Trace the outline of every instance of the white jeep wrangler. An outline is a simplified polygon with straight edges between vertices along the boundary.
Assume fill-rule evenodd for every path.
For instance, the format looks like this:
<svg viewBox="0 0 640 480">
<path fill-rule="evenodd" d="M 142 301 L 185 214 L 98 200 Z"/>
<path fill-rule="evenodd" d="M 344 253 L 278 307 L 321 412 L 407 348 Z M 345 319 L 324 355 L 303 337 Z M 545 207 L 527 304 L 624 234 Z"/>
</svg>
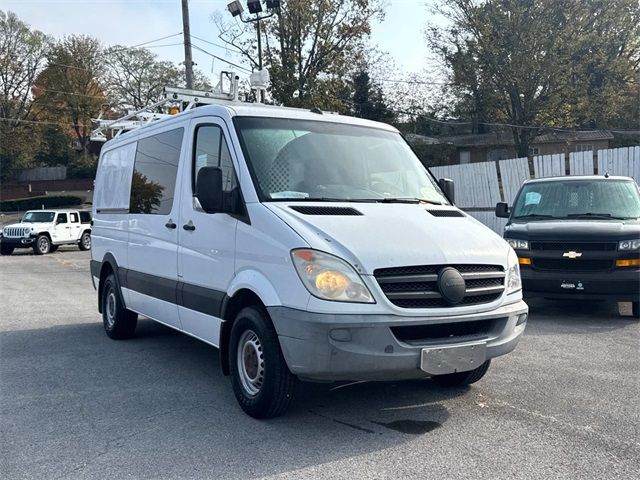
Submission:
<svg viewBox="0 0 640 480">
<path fill-rule="evenodd" d="M 91 246 L 91 215 L 89 211 L 73 210 L 35 210 L 26 212 L 19 223 L 5 226 L 0 232 L 0 254 L 10 256 L 15 248 L 33 248 L 35 255 L 41 255 L 56 251 L 60 245 L 77 244 L 80 250 L 89 250 Z"/>
</svg>

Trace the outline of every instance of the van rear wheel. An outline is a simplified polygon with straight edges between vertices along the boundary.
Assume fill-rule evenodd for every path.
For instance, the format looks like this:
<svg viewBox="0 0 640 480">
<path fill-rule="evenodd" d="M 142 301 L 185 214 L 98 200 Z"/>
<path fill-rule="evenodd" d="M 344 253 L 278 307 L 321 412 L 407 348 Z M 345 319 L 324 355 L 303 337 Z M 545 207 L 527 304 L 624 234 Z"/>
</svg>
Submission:
<svg viewBox="0 0 640 480">
<path fill-rule="evenodd" d="M 491 360 L 488 360 L 479 367 L 471 371 L 440 375 L 435 375 L 431 377 L 434 382 L 442 386 L 452 387 L 470 385 L 480 380 L 487 372 L 490 366 Z"/>
<path fill-rule="evenodd" d="M 243 410 L 250 416 L 260 419 L 272 418 L 283 414 L 290 406 L 295 389 L 297 379 L 288 369 L 280 348 L 278 337 L 266 311 L 257 307 L 247 307 L 240 311 L 236 318 L 231 331 L 229 349 L 229 361 L 232 386 L 237 400 Z"/>
<path fill-rule="evenodd" d="M 121 293 L 116 282 L 114 274 L 112 273 L 108 275 L 103 284 L 102 301 L 102 307 L 103 325 L 106 333 L 110 338 L 118 340 L 131 338 L 134 335 L 137 324 L 137 314 L 125 308 L 121 298 Z"/>
</svg>

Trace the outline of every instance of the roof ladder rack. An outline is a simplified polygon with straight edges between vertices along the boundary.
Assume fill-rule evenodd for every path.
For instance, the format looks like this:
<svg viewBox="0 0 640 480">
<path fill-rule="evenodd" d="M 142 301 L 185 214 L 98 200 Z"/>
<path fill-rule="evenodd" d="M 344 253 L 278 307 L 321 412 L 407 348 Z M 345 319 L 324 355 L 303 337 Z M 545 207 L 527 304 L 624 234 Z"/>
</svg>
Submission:
<svg viewBox="0 0 640 480">
<path fill-rule="evenodd" d="M 92 131 L 90 141 L 107 142 L 107 132 L 111 132 L 111 137 L 114 138 L 125 132 L 143 127 L 157 120 L 169 117 L 176 113 L 184 111 L 203 105 L 213 105 L 238 101 L 238 93 L 239 77 L 233 72 L 221 72 L 220 81 L 217 88 L 219 92 L 172 87 L 164 87 L 163 92 L 163 99 L 153 104 L 114 120 L 107 120 L 102 118 L 102 111 L 98 118 L 92 120 L 99 125 Z M 226 78 L 228 82 L 228 90 L 224 88 Z"/>
</svg>

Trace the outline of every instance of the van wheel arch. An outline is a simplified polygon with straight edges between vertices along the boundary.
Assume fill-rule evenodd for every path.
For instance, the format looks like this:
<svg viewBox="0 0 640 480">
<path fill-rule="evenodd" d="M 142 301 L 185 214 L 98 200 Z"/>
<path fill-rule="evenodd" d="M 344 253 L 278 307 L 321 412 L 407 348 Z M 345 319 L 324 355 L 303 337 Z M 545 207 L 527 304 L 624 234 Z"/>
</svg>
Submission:
<svg viewBox="0 0 640 480">
<path fill-rule="evenodd" d="M 265 305 L 256 293 L 248 289 L 241 289 L 231 297 L 225 296 L 222 305 L 222 318 L 224 321 L 221 328 L 219 346 L 220 363 L 223 375 L 230 376 L 230 368 L 228 354 L 229 344 L 233 323 L 238 313 L 244 308 L 250 306 L 258 306 L 265 309 Z"/>
<path fill-rule="evenodd" d="M 116 283 L 120 289 L 119 279 L 117 273 L 118 268 L 117 264 L 111 255 L 107 254 L 104 259 L 101 267 L 98 288 L 98 309 L 99 313 L 102 313 L 102 302 L 103 288 L 104 282 L 109 274 L 113 273 L 115 277 Z"/>
</svg>

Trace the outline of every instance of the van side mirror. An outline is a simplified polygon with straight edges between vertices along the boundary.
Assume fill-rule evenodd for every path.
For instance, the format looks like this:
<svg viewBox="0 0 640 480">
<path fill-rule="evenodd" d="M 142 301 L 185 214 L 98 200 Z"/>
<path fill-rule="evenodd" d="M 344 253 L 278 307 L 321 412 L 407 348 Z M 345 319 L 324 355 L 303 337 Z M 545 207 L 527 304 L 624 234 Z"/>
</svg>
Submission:
<svg viewBox="0 0 640 480">
<path fill-rule="evenodd" d="M 204 166 L 198 172 L 196 182 L 196 195 L 204 211 L 208 213 L 224 212 L 223 200 L 222 177 L 222 171 L 219 167 L 211 166 Z"/>
<path fill-rule="evenodd" d="M 443 178 L 438 181 L 440 187 L 443 191 L 448 199 L 453 203 L 455 203 L 455 193 L 454 182 L 450 179 L 445 179 Z"/>
<path fill-rule="evenodd" d="M 497 202 L 495 209 L 495 213 L 496 217 L 503 218 L 509 218 L 510 214 L 508 206 L 508 204 L 504 202 L 499 202 L 498 204 Z"/>
</svg>

